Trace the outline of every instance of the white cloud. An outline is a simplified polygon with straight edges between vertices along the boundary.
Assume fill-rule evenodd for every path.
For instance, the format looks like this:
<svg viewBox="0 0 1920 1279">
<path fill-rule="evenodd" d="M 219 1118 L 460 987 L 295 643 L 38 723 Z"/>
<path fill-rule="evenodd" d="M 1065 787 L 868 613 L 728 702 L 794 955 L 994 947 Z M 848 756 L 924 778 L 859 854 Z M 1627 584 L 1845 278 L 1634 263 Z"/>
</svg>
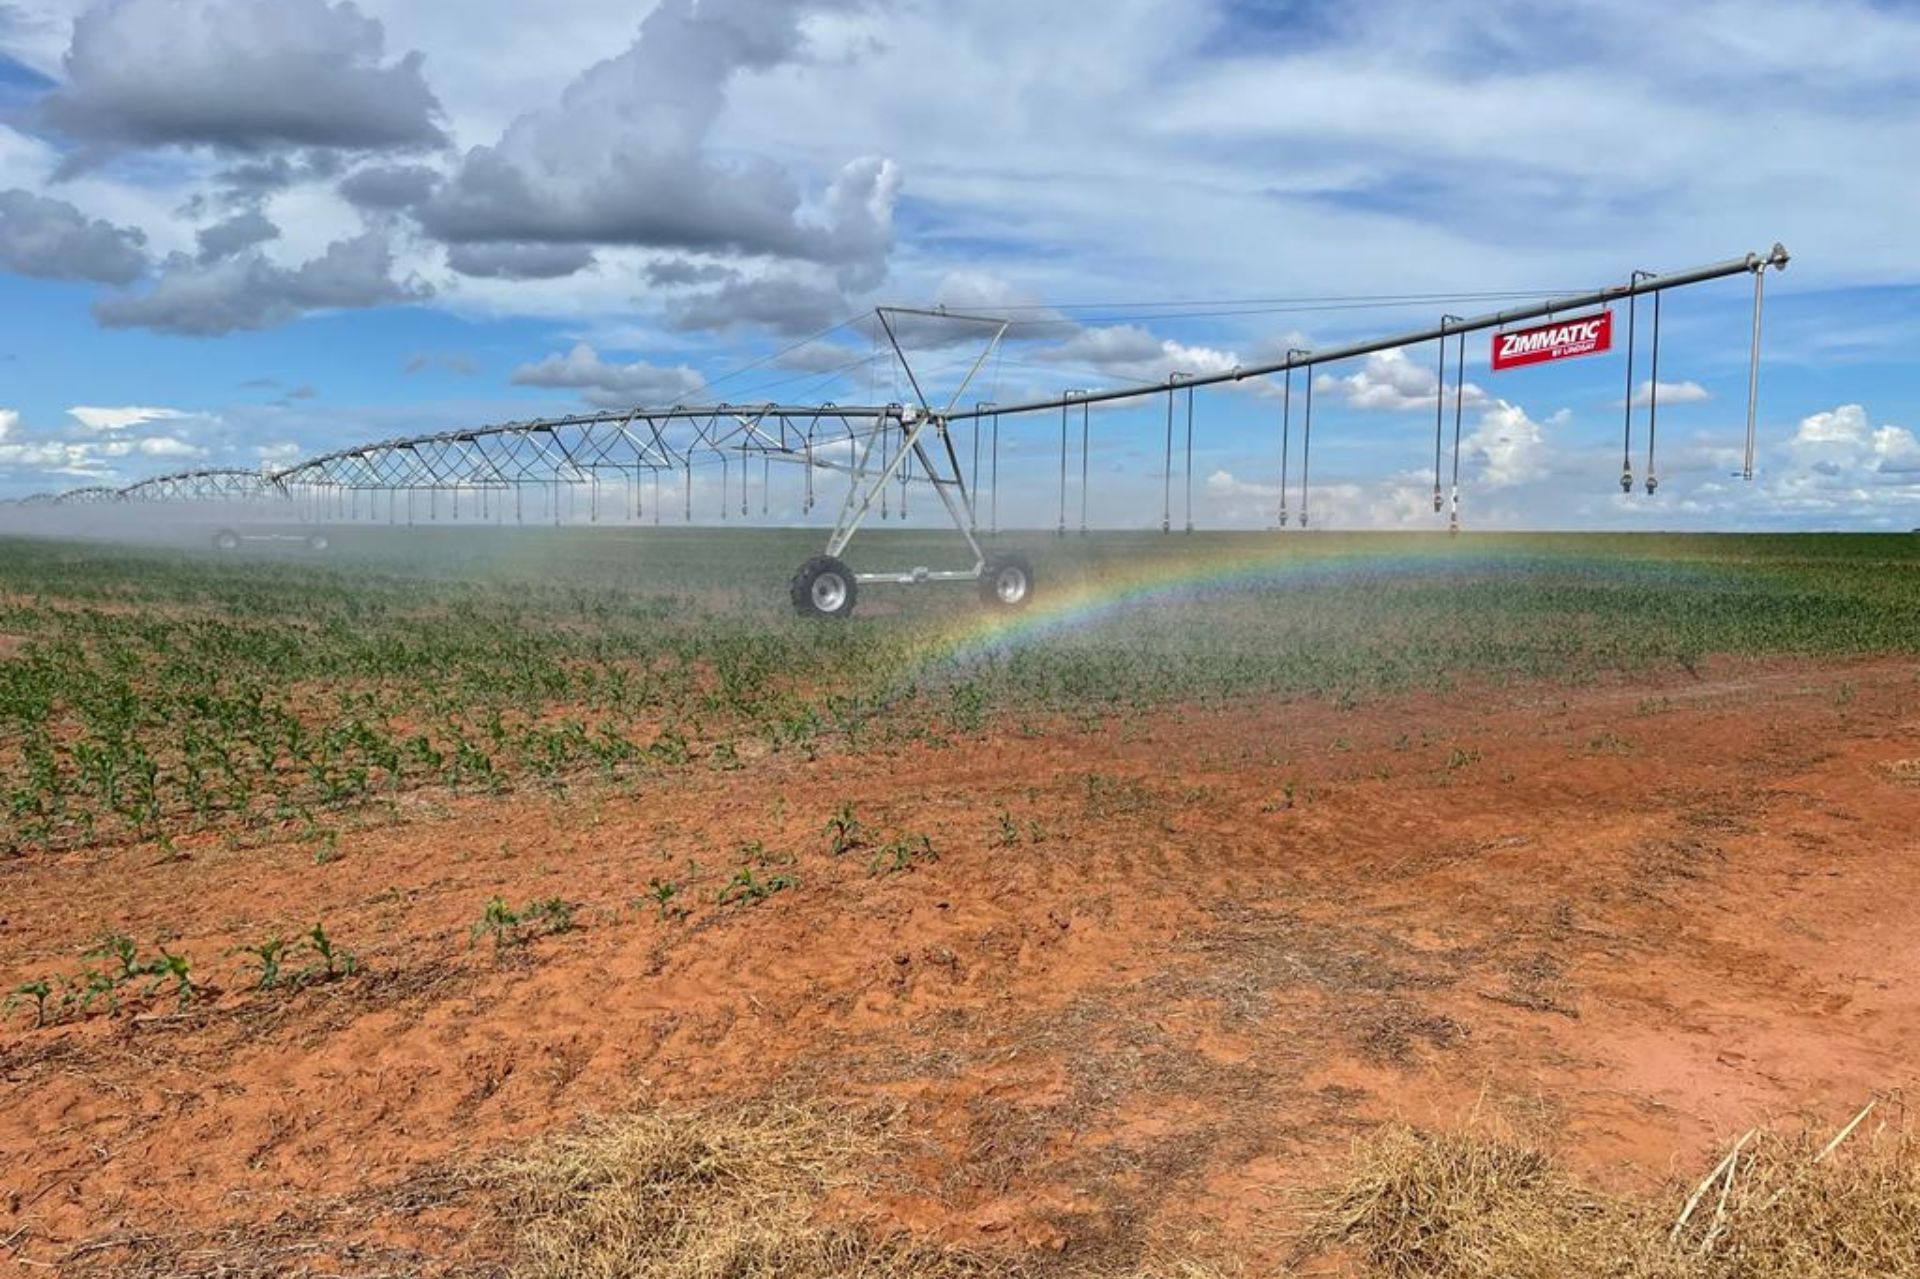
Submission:
<svg viewBox="0 0 1920 1279">
<path fill-rule="evenodd" d="M 0 409 L 0 442 L 6 441 L 19 421 L 19 413 L 14 410 Z"/>
<path fill-rule="evenodd" d="M 45 279 L 80 280 L 126 285 L 139 277 L 146 267 L 145 235 L 137 230 L 118 227 L 101 219 L 90 220 L 70 202 L 40 197 L 26 190 L 0 190 L 0 267 L 19 274 Z"/>
<path fill-rule="evenodd" d="M 1233 351 L 1158 337 L 1138 324 L 1083 328 L 1065 341 L 1036 351 L 1033 359 L 1095 374 L 1096 378 L 1138 385 L 1165 384 L 1171 376 L 1199 377 L 1230 373 L 1246 363 Z"/>
<path fill-rule="evenodd" d="M 1658 402 L 1660 406 L 1691 404 L 1707 402 L 1712 398 L 1710 392 L 1698 383 L 1693 381 L 1671 382 L 1658 383 Z M 1653 402 L 1654 383 L 1650 380 L 1645 380 L 1636 388 L 1633 398 L 1633 407 L 1646 407 Z"/>
<path fill-rule="evenodd" d="M 184 458 L 202 458 L 208 455 L 206 450 L 174 436 L 152 436 L 137 441 L 137 451 L 145 457 L 177 459 Z"/>
<path fill-rule="evenodd" d="M 1307 529 L 1388 529 L 1433 527 L 1435 519 L 1430 490 L 1412 477 L 1398 476 L 1374 483 L 1343 481 L 1309 484 L 1306 496 Z M 1209 526 L 1246 527 L 1275 527 L 1283 497 L 1278 485 L 1243 480 L 1227 469 L 1217 469 L 1209 475 L 1205 485 L 1209 500 L 1207 518 Z M 1290 528 L 1301 529 L 1302 493 L 1296 482 L 1285 495 Z"/>
<path fill-rule="evenodd" d="M 87 430 L 98 432 L 114 432 L 156 421 L 178 420 L 189 416 L 181 411 L 168 408 L 139 406 L 111 407 L 76 406 L 67 410 L 68 414 Z"/>
<path fill-rule="evenodd" d="M 1532 419 L 1522 407 L 1500 400 L 1486 409 L 1470 434 L 1462 438 L 1462 454 L 1476 483 L 1497 489 L 1538 480 L 1547 474 L 1552 460 L 1547 427 L 1564 425 L 1570 417 L 1564 410 L 1548 418 L 1545 423 Z"/>
<path fill-rule="evenodd" d="M 704 386 L 704 379 L 690 367 L 661 367 L 642 361 L 625 364 L 605 361 L 590 344 L 582 342 L 567 353 L 516 368 L 511 380 L 515 385 L 580 390 L 587 401 L 599 407 L 616 408 L 665 405 L 692 399 Z"/>
<path fill-rule="evenodd" d="M 1901 484 L 1913 482 L 1903 477 L 1920 475 L 1920 442 L 1909 429 L 1891 424 L 1873 426 L 1861 404 L 1848 404 L 1807 416 L 1800 422 L 1788 447 L 1794 464 L 1801 471 L 1840 482 L 1867 483 L 1878 477 L 1889 477 Z"/>
<path fill-rule="evenodd" d="M 207 146 L 254 154 L 272 146 L 368 149 L 438 146 L 445 138 L 434 121 L 439 105 L 425 82 L 419 53 L 385 64 L 383 27 L 352 4 L 323 0 L 106 0 L 78 16 L 62 68 L 64 83 L 41 103 L 41 112 L 53 128 L 91 148 Z"/>
<path fill-rule="evenodd" d="M 107 328 L 143 328 L 176 336 L 209 337 L 273 327 L 315 310 L 354 309 L 422 301 L 433 291 L 420 281 L 394 279 L 394 251 L 388 235 L 374 230 L 330 245 L 322 255 L 291 268 L 278 265 L 255 248 L 209 262 L 182 254 L 171 254 L 150 289 L 100 299 L 93 308 L 96 319 Z"/>
<path fill-rule="evenodd" d="M 427 230 L 448 242 L 641 246 L 809 261 L 837 268 L 849 286 L 871 287 L 881 281 L 893 240 L 892 216 L 901 176 L 891 161 L 871 155 L 847 162 L 811 203 L 787 168 L 760 156 L 716 157 L 708 141 L 726 105 L 729 84 L 738 76 L 788 65 L 806 54 L 802 18 L 808 10 L 829 7 L 829 0 L 806 5 L 780 0 L 665 0 L 641 22 L 638 38 L 625 52 L 592 66 L 566 87 L 557 105 L 522 114 L 494 144 L 469 150 L 451 180 L 418 210 Z"/>
<path fill-rule="evenodd" d="M 1813 446 L 1837 445 L 1855 448 L 1865 443 L 1869 430 L 1865 409 L 1860 404 L 1849 404 L 1807 416 L 1800 423 L 1792 439 L 1795 449 Z"/>
<path fill-rule="evenodd" d="M 1438 367 L 1416 364 L 1399 348 L 1368 354 L 1358 370 L 1344 377 L 1325 373 L 1315 378 L 1315 392 L 1339 395 L 1350 408 L 1368 411 L 1434 410 L 1438 380 Z M 1454 348 L 1448 343 L 1449 377 L 1443 401 L 1450 412 L 1455 403 L 1457 389 L 1464 407 L 1477 408 L 1489 402 L 1486 393 L 1473 382 L 1456 389 L 1452 367 Z"/>
</svg>

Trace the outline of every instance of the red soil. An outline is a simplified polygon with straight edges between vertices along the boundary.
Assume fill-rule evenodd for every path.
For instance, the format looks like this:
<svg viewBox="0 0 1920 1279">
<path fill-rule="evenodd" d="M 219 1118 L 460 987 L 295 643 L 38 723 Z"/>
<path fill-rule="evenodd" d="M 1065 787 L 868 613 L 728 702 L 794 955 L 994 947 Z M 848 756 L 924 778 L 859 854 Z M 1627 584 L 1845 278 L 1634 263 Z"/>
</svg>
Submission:
<svg viewBox="0 0 1920 1279">
<path fill-rule="evenodd" d="M 780 1094 L 898 1104 L 909 1174 L 877 1207 L 912 1228 L 955 1242 L 1099 1253 L 1201 1227 L 1256 1258 L 1278 1256 L 1298 1208 L 1286 1193 L 1325 1181 L 1354 1135 L 1385 1119 L 1446 1126 L 1494 1115 L 1611 1184 L 1648 1188 L 1697 1165 L 1731 1132 L 1783 1113 L 1842 1120 L 1872 1092 L 1920 1081 L 1920 769 L 1920 686 L 1911 662 L 1722 669 L 1703 679 L 1577 689 L 1533 686 L 1340 707 L 1280 702 L 1140 715 L 813 762 L 780 754 L 609 791 L 448 801 L 339 836 L 338 859 L 317 865 L 311 840 L 238 848 L 208 837 L 172 861 L 149 848 L 0 862 L 0 980 L 75 970 L 78 950 L 109 929 L 185 954 L 225 991 L 181 1013 L 160 998 L 40 1031 L 16 1008 L 0 1034 L 0 1260 L 75 1268 L 284 1242 L 276 1268 L 454 1267 L 492 1247 L 447 1169 L 593 1112 Z M 250 994 L 227 948 L 319 921 L 366 966 L 359 977 L 295 994 Z M 576 901 L 580 930 L 496 953 L 468 930 L 492 896 Z M 822 824 L 843 800 L 881 839 L 927 835 L 939 859 L 898 874 L 870 875 L 868 851 L 832 856 Z M 752 840 L 769 852 L 756 875 L 796 874 L 800 885 L 750 907 L 714 905 Z M 652 879 L 674 880 L 691 916 L 663 921 L 646 894 Z"/>
</svg>

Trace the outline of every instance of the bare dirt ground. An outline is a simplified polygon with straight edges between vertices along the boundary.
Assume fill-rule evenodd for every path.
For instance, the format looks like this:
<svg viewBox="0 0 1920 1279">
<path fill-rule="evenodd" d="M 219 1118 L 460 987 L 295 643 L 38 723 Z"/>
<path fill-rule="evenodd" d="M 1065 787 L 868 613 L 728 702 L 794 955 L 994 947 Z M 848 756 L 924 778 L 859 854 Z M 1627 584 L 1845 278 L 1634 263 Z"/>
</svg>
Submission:
<svg viewBox="0 0 1920 1279">
<path fill-rule="evenodd" d="M 408 804 L 402 821 L 347 832 L 322 864 L 310 838 L 239 848 L 219 841 L 0 862 L 0 979 L 71 970 L 88 941 L 111 930 L 185 954 L 222 990 L 182 1011 L 160 998 L 46 1030 L 17 1008 L 0 1033 L 0 1260 L 31 1272 L 211 1273 L 243 1256 L 264 1274 L 485 1271 L 501 1245 L 459 1174 L 476 1159 L 593 1114 L 777 1095 L 893 1108 L 905 1173 L 867 1207 L 933 1240 L 1085 1258 L 1122 1257 L 1198 1232 L 1258 1264 L 1286 1257 L 1302 1191 L 1325 1182 L 1356 1135 L 1387 1119 L 1445 1128 L 1492 1114 L 1609 1185 L 1650 1188 L 1696 1168 L 1728 1134 L 1769 1116 L 1846 1117 L 1873 1091 L 1920 1083 L 1920 683 L 1913 662 L 1709 666 L 1698 679 L 1481 690 L 1341 707 L 1279 702 L 1024 727 L 863 757 L 770 756 L 630 787 Z M 361 975 L 299 993 L 250 992 L 227 948 L 318 922 L 361 959 Z M 575 902 L 577 930 L 499 950 L 469 932 L 491 897 Z M 739 867 L 799 881 L 755 904 L 719 906 L 715 897 Z M 862 847 L 834 856 L 822 826 L 844 801 L 869 831 Z M 892 874 L 885 844 L 924 835 L 935 852 Z M 663 918 L 648 890 L 672 881 L 687 915 Z"/>
</svg>

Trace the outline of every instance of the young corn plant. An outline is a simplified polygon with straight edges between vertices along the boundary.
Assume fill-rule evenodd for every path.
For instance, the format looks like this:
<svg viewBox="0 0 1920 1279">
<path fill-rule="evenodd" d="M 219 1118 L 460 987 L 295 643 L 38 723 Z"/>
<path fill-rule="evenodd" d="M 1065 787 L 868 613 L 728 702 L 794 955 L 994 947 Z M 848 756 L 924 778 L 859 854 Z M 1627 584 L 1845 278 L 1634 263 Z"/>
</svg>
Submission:
<svg viewBox="0 0 1920 1279">
<path fill-rule="evenodd" d="M 927 836 L 897 836 L 879 847 L 870 858 L 868 867 L 870 875 L 878 877 L 910 871 L 921 865 L 934 863 L 939 859 Z"/>
<path fill-rule="evenodd" d="M 254 989 L 261 991 L 271 990 L 280 984 L 282 964 L 295 944 L 276 934 L 254 945 L 233 947 L 228 954 L 244 957 L 242 967 L 252 972 Z"/>
<path fill-rule="evenodd" d="M 722 906 L 756 905 L 781 892 L 798 886 L 798 879 L 790 873 L 776 873 L 763 878 L 756 876 L 752 868 L 742 866 L 717 895 L 717 903 Z"/>
<path fill-rule="evenodd" d="M 851 802 L 842 802 L 825 824 L 825 830 L 829 837 L 831 854 L 837 857 L 867 847 L 871 833 L 868 828 L 856 818 Z"/>
<path fill-rule="evenodd" d="M 37 1030 L 48 1025 L 48 1002 L 53 994 L 54 988 L 52 980 L 42 978 L 20 984 L 13 989 L 0 1006 L 0 1014 L 10 1015 L 17 1006 L 30 1001 L 33 1005 L 35 1017 L 34 1026 Z"/>
<path fill-rule="evenodd" d="M 648 888 L 648 896 L 655 906 L 658 918 L 664 921 L 673 918 L 683 918 L 688 912 L 686 908 L 675 903 L 680 890 L 676 883 L 656 877 L 650 881 Z"/>
<path fill-rule="evenodd" d="M 360 969 L 356 955 L 339 948 L 319 922 L 299 942 L 299 947 L 313 958 L 298 971 L 293 978 L 295 986 L 303 986 L 330 983 L 352 975 Z"/>
<path fill-rule="evenodd" d="M 496 950 L 523 945 L 534 937 L 556 935 L 571 931 L 574 927 L 572 905 L 557 897 L 534 901 L 516 912 L 503 898 L 495 896 L 485 907 L 482 917 L 470 930 L 470 940 L 476 942 L 483 937 L 490 937 Z"/>
<path fill-rule="evenodd" d="M 159 958 L 148 962 L 144 969 L 150 979 L 145 992 L 150 995 L 171 981 L 171 993 L 175 995 L 180 1008 L 184 1010 L 200 990 L 191 980 L 191 964 L 185 957 L 172 954 L 161 946 Z"/>
</svg>

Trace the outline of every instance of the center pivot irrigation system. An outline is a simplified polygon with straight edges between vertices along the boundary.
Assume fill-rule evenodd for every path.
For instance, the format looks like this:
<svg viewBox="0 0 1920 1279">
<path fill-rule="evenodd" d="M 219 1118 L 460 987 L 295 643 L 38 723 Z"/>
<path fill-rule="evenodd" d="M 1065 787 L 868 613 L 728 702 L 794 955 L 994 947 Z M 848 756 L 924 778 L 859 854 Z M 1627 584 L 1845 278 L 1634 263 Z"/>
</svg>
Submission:
<svg viewBox="0 0 1920 1279">
<path fill-rule="evenodd" d="M 1306 371 L 1298 470 L 1299 526 L 1307 527 L 1315 368 L 1430 341 L 1437 345 L 1434 510 L 1449 511 L 1444 476 L 1448 343 L 1456 342 L 1450 528 L 1459 529 L 1460 453 L 1467 334 L 1495 331 L 1491 365 L 1498 369 L 1611 350 L 1615 302 L 1629 308 L 1622 488 L 1632 492 L 1639 299 L 1652 298 L 1645 491 L 1655 493 L 1661 295 L 1666 291 L 1749 273 L 1754 284 L 1743 480 L 1753 479 L 1764 279 L 1767 269 L 1785 270 L 1790 255 L 1778 243 L 1769 251 L 1675 273 L 1634 272 L 1623 284 L 1516 306 L 1471 318 L 1444 315 L 1436 326 L 1320 350 L 1291 349 L 1283 360 L 1203 375 L 1171 374 L 1165 382 L 1068 393 L 1011 405 L 960 402 L 1017 322 L 969 311 L 880 307 L 873 315 L 913 393 L 913 404 L 705 406 L 604 412 L 451 431 L 342 449 L 275 471 L 201 470 L 147 480 L 125 489 L 91 488 L 25 500 L 30 505 L 200 501 L 293 503 L 306 520 L 378 520 L 383 495 L 387 523 L 398 523 L 403 493 L 408 524 L 414 522 L 417 495 L 426 494 L 433 520 L 446 493 L 459 520 L 462 496 L 481 520 L 525 519 L 527 496 L 535 493 L 556 524 L 585 487 L 593 522 L 601 520 L 603 481 L 610 477 L 626 488 L 616 518 L 643 518 L 649 479 L 656 525 L 678 479 L 685 520 L 694 522 L 692 470 L 706 464 L 720 467 L 723 519 L 731 499 L 731 472 L 738 468 L 741 515 L 750 516 L 750 462 L 762 462 L 762 514 L 767 513 L 770 463 L 794 463 L 805 469 L 804 511 L 814 509 L 816 472 L 842 473 L 848 485 L 824 553 L 803 564 L 790 583 L 792 603 L 800 613 L 821 617 L 850 616 L 862 585 L 973 582 L 989 606 L 1016 611 L 1031 601 L 1036 583 L 1030 563 L 1020 555 L 991 552 L 980 542 L 977 504 L 981 428 L 990 423 L 993 443 L 991 530 L 998 532 L 998 437 L 1002 420 L 1060 413 L 1060 534 L 1066 533 L 1068 426 L 1075 407 L 1082 415 L 1081 532 L 1086 530 L 1088 432 L 1091 405 L 1166 397 L 1166 463 L 1162 532 L 1172 531 L 1171 490 L 1177 398 L 1186 395 L 1187 532 L 1193 531 L 1191 490 L 1194 394 L 1199 388 L 1281 377 L 1279 528 L 1288 528 L 1295 371 Z M 842 556 L 897 481 L 903 512 L 909 483 L 930 484 L 965 547 L 968 561 L 950 568 L 855 572 Z M 901 342 L 903 325 L 937 322 L 978 326 L 982 346 L 952 393 L 936 407 Z M 971 424 L 972 474 L 961 463 L 952 428 Z M 222 530 L 222 549 L 250 540 Z"/>
</svg>

